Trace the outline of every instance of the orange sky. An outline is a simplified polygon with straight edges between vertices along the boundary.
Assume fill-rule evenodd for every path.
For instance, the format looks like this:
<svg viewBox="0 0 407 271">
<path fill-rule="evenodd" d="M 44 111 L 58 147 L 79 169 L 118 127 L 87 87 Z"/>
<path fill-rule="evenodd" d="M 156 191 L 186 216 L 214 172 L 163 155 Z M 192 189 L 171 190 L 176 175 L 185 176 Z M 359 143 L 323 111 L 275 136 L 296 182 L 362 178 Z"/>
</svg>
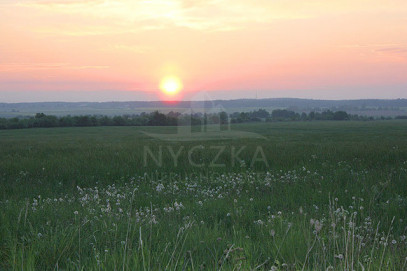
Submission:
<svg viewBox="0 0 407 271">
<path fill-rule="evenodd" d="M 159 99 L 159 81 L 166 76 L 177 76 L 182 80 L 184 97 L 188 97 L 197 91 L 211 91 L 216 98 L 231 98 L 252 97 L 255 89 L 260 97 L 353 98 L 407 98 L 407 1 L 403 0 L 229 0 L 150 0 L 0 0 L 0 102 L 17 101 L 58 100 L 125 100 Z"/>
</svg>

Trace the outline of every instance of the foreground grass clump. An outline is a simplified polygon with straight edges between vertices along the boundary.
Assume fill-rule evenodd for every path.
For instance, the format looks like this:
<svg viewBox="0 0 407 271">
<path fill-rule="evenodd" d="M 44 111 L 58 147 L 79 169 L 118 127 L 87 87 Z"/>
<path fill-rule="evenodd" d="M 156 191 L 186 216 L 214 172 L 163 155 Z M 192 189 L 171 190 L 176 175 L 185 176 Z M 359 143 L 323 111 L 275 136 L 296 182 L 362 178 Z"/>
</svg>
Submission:
<svg viewBox="0 0 407 271">
<path fill-rule="evenodd" d="M 237 128 L 256 132 L 266 136 L 269 141 L 247 140 L 188 143 L 174 143 L 175 147 L 183 146 L 187 149 L 197 144 L 205 146 L 227 144 L 237 146 L 262 146 L 269 161 L 269 169 L 259 165 L 249 168 L 252 152 L 242 152 L 243 163 L 230 167 L 227 153 L 218 159 L 229 166 L 218 168 L 196 168 L 184 161 L 174 166 L 171 161 L 160 168 L 153 163 L 143 166 L 142 149 L 144 145 L 165 144 L 147 138 L 131 127 L 115 130 L 111 128 L 35 130 L 34 134 L 17 131 L 2 133 L 1 170 L 0 233 L 0 269 L 47 270 L 55 269 L 72 270 L 282 270 L 402 270 L 407 268 L 407 188 L 407 125 L 402 122 L 377 123 L 360 124 L 324 123 L 316 125 L 295 124 L 243 125 Z M 200 153 L 203 161 L 212 159 L 213 153 L 207 151 Z M 383 138 L 380 145 L 376 143 L 379 137 Z"/>
</svg>

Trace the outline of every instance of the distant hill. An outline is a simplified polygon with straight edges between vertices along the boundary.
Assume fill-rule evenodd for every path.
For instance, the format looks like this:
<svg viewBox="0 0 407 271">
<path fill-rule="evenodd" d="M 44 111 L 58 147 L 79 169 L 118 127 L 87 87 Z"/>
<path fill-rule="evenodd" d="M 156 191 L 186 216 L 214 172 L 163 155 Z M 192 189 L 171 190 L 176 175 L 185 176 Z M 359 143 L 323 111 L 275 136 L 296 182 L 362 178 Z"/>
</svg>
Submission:
<svg viewBox="0 0 407 271">
<path fill-rule="evenodd" d="M 391 100 L 375 99 L 345 100 L 321 100 L 289 98 L 271 98 L 269 99 L 247 99 L 225 100 L 216 100 L 209 102 L 196 102 L 184 101 L 178 102 L 144 101 L 114 102 L 47 102 L 25 103 L 0 103 L 0 117 L 32 116 L 36 113 L 42 113 L 59 116 L 64 115 L 112 115 L 138 114 L 142 112 L 151 112 L 157 110 L 166 113 L 170 111 L 182 112 L 191 107 L 198 112 L 204 105 L 209 106 L 212 104 L 223 107 L 229 113 L 244 111 L 249 111 L 261 108 L 271 111 L 275 109 L 289 109 L 296 112 L 305 112 L 331 110 L 335 111 L 342 110 L 352 114 L 356 114 L 370 116 L 386 116 L 407 115 L 407 99 L 395 99 Z"/>
</svg>

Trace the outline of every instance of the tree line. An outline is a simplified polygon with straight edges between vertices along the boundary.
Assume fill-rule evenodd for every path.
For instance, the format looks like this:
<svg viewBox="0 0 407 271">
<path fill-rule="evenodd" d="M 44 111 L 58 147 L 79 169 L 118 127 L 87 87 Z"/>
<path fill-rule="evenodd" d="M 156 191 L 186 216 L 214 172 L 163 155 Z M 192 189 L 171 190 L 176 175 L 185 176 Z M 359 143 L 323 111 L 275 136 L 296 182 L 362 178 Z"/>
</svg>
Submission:
<svg viewBox="0 0 407 271">
<path fill-rule="evenodd" d="M 260 109 L 248 112 L 236 112 L 229 115 L 225 112 L 206 114 L 201 113 L 183 114 L 172 111 L 166 114 L 161 113 L 157 111 L 150 113 L 144 113 L 130 115 L 114 116 L 92 115 L 71 116 L 71 115 L 58 117 L 53 115 L 46 115 L 43 113 L 38 113 L 32 117 L 0 118 L 0 129 L 46 128 L 55 127 L 81 127 L 104 126 L 161 126 L 194 125 L 211 124 L 220 123 L 218 124 L 255 122 L 267 121 L 313 121 L 326 120 L 341 121 L 354 120 L 363 121 L 372 120 L 376 119 L 372 117 L 353 115 L 343 111 L 332 111 L 328 110 L 321 112 L 298 113 L 293 111 L 282 109 L 277 109 L 270 112 L 264 109 Z M 394 119 L 407 119 L 407 116 L 399 116 Z M 393 119 L 382 117 L 378 119 Z"/>
<path fill-rule="evenodd" d="M 369 117 L 349 114 L 344 111 L 335 111 L 327 110 L 322 112 L 318 112 L 312 111 L 308 113 L 302 112 L 301 114 L 296 112 L 284 109 L 278 109 L 274 110 L 270 113 L 264 109 L 259 109 L 259 110 L 248 112 L 236 112 L 230 115 L 232 122 L 237 123 L 256 121 L 303 121 L 326 120 L 335 120 L 339 121 L 352 120 L 374 120 L 374 117 Z"/>
</svg>

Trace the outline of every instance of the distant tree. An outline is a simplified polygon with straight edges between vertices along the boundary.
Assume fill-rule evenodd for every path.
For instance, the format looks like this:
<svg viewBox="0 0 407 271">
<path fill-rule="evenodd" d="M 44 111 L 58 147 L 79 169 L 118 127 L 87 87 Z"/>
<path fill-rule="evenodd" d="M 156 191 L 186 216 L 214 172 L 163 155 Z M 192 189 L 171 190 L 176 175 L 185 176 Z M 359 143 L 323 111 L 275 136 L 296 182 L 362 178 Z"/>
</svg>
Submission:
<svg viewBox="0 0 407 271">
<path fill-rule="evenodd" d="M 44 118 L 46 115 L 43 113 L 36 113 L 35 118 L 38 119 Z"/>
<path fill-rule="evenodd" d="M 20 129 L 25 128 L 20 120 L 16 117 L 14 118 L 9 119 L 7 126 L 8 129 Z"/>
<path fill-rule="evenodd" d="M 73 118 L 69 115 L 68 116 L 60 117 L 59 120 L 59 126 L 64 127 L 70 127 L 74 126 L 74 122 Z"/>
<path fill-rule="evenodd" d="M 219 115 L 220 124 L 228 124 L 228 114 L 226 112 L 222 111 Z"/>
<path fill-rule="evenodd" d="M 299 118 L 299 114 L 298 116 L 294 111 L 284 110 L 286 109 L 280 110 L 282 109 L 276 109 L 278 110 L 273 110 L 271 115 L 273 120 L 281 121 L 286 120 L 295 120 Z"/>
<path fill-rule="evenodd" d="M 264 109 L 260 109 L 256 111 L 254 111 L 252 112 L 252 116 L 255 118 L 268 118 L 270 115 L 270 113 Z"/>
<path fill-rule="evenodd" d="M 250 119 L 250 114 L 246 112 L 241 112 L 238 118 L 240 120 L 237 122 L 248 122 Z"/>
<path fill-rule="evenodd" d="M 178 118 L 181 114 L 182 113 L 171 111 L 167 114 L 167 117 L 176 118 Z"/>
<path fill-rule="evenodd" d="M 114 116 L 112 122 L 113 120 L 113 125 L 118 126 L 125 126 L 126 124 L 126 120 L 121 116 Z"/>
<path fill-rule="evenodd" d="M 207 120 L 208 124 L 219 124 L 220 122 L 220 115 L 218 114 L 208 114 L 207 116 Z"/>
<path fill-rule="evenodd" d="M 104 126 L 109 126 L 113 125 L 113 123 L 112 119 L 107 116 L 102 116 L 104 117 L 99 118 L 99 125 Z"/>
<path fill-rule="evenodd" d="M 316 112 L 312 111 L 308 114 L 308 119 L 311 120 L 315 120 L 315 113 Z"/>
<path fill-rule="evenodd" d="M 7 126 L 8 122 L 7 119 L 3 118 L 0 118 L 0 129 L 7 129 L 8 127 L 7 128 L 8 124 Z"/>
<path fill-rule="evenodd" d="M 166 115 L 163 114 L 158 112 L 159 111 L 156 111 L 152 113 L 150 117 L 149 125 L 156 126 L 164 126 L 168 125 Z"/>
<path fill-rule="evenodd" d="M 50 116 L 46 115 L 43 113 L 37 113 L 34 118 L 33 127 L 44 127 L 48 128 L 51 127 L 55 127 L 59 126 L 59 121 L 57 117 L 55 116 Z"/>
<path fill-rule="evenodd" d="M 333 115 L 333 120 L 341 120 L 339 121 L 345 120 L 349 120 L 349 118 L 348 114 L 344 111 L 336 111 Z"/>
<path fill-rule="evenodd" d="M 90 117 L 88 116 L 75 116 L 74 119 L 74 125 L 77 126 L 82 127 L 91 126 Z"/>
<path fill-rule="evenodd" d="M 99 122 L 97 117 L 95 116 L 91 116 L 90 119 L 90 125 L 93 126 L 99 126 Z"/>
</svg>

